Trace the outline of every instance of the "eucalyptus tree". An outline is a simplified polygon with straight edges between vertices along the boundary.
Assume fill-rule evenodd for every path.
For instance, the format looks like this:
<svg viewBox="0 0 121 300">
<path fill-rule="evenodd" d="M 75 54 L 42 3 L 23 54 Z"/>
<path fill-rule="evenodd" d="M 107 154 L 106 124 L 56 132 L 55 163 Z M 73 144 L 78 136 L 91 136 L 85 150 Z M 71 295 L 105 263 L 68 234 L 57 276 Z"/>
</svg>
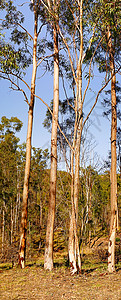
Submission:
<svg viewBox="0 0 121 300">
<path fill-rule="evenodd" d="M 119 126 L 117 132 L 118 148 L 118 159 L 119 165 L 120 179 L 121 177 L 121 129 Z"/>
<path fill-rule="evenodd" d="M 105 59 L 103 55 L 103 61 L 100 56 L 99 67 L 100 71 L 105 71 L 106 75 L 105 76 L 105 80 L 110 74 L 111 78 L 111 89 L 110 87 L 111 99 L 110 107 L 109 111 L 111 111 L 111 169 L 110 173 L 111 193 L 111 215 L 110 232 L 108 250 L 108 270 L 111 274 L 115 269 L 115 243 L 117 212 L 117 156 L 116 151 L 117 129 L 117 106 L 118 102 L 117 91 L 118 91 L 116 81 L 116 73 L 121 69 L 120 56 L 120 31 L 121 21 L 120 5 L 119 1 L 115 0 L 107 2 L 108 1 L 97 1 L 96 10 L 100 17 L 100 22 L 98 25 L 99 34 L 104 36 L 103 42 L 101 44 L 102 49 L 100 51 L 101 55 L 103 52 L 105 56 Z"/>
<path fill-rule="evenodd" d="M 96 22 L 98 22 L 98 18 L 95 18 L 95 22 L 90 24 L 90 19 L 92 7 L 93 3 L 82 1 L 72 2 L 72 6 L 67 0 L 66 2 L 71 14 L 71 27 L 68 23 L 66 26 L 70 35 L 66 35 L 63 29 L 59 28 L 59 32 L 68 54 L 69 59 L 70 63 L 72 80 L 71 84 L 73 95 L 73 108 L 75 115 L 75 119 L 74 124 L 73 131 L 71 155 L 71 192 L 72 210 L 70 219 L 69 240 L 69 257 L 71 269 L 71 273 L 74 274 L 77 270 L 81 271 L 81 263 L 77 231 L 78 225 L 78 210 L 79 188 L 79 179 L 80 157 L 80 147 L 82 139 L 83 129 L 86 123 L 98 100 L 99 95 L 108 83 L 108 81 L 102 86 L 98 92 L 94 102 L 90 110 L 84 110 L 84 105 L 87 100 L 87 93 L 91 81 L 92 73 L 92 63 L 93 63 L 95 54 L 101 41 L 96 46 L 94 46 L 96 31 Z M 86 87 L 84 90 L 84 84 Z"/>
<path fill-rule="evenodd" d="M 25 173 L 24 179 L 23 196 L 23 204 L 22 209 L 21 226 L 20 243 L 19 258 L 19 262 L 22 268 L 24 268 L 25 264 L 26 241 L 27 223 L 28 200 L 29 184 L 30 171 L 31 157 L 31 143 L 32 133 L 33 117 L 33 113 L 35 97 L 34 95 L 35 93 L 35 84 L 36 80 L 37 64 L 37 49 L 38 29 L 38 13 L 39 5 L 40 5 L 39 1 L 33 1 L 34 22 L 34 29 L 33 48 L 33 66 L 31 82 L 31 93 L 29 106 L 28 119 L 27 137 L 26 142 L 26 154 Z"/>
<path fill-rule="evenodd" d="M 52 121 L 51 142 L 51 160 L 50 181 L 50 192 L 49 207 L 47 225 L 46 236 L 45 255 L 44 268 L 47 269 L 52 270 L 53 266 L 53 242 L 54 226 L 55 212 L 56 196 L 56 192 L 57 170 L 57 127 L 58 121 L 59 99 L 59 59 L 58 38 L 58 24 L 59 20 L 58 13 L 59 1 L 57 0 L 50 1 L 48 0 L 47 3 L 48 9 L 50 16 L 50 23 L 52 27 L 53 31 L 53 37 L 54 59 L 54 76 L 53 97 L 53 110 Z"/>
<path fill-rule="evenodd" d="M 30 32 L 25 28 L 23 23 L 24 19 L 23 15 L 18 11 L 11 1 L 7 1 L 5 8 L 5 17 L 2 23 L 3 28 L 11 29 L 10 39 L 12 44 L 11 46 L 9 42 L 6 42 L 2 39 L 0 51 L 1 57 L 1 68 L 0 73 L 2 78 L 9 80 L 12 88 L 22 92 L 27 103 L 29 108 L 28 115 L 27 140 L 26 138 L 26 154 L 25 171 L 23 193 L 23 201 L 21 223 L 20 245 L 19 256 L 19 261 L 22 268 L 24 268 L 25 264 L 26 241 L 27 225 L 28 196 L 29 186 L 30 169 L 31 157 L 31 140 L 32 136 L 33 116 L 34 107 L 35 99 L 35 91 L 36 79 L 37 67 L 44 61 L 45 47 L 45 39 L 43 45 L 39 40 L 39 35 L 45 23 L 45 19 L 43 9 L 41 11 L 41 2 L 38 0 L 36 0 L 29 3 L 34 16 L 34 22 L 32 22 L 33 29 L 34 32 L 33 37 Z M 25 69 L 32 63 L 32 67 L 31 86 L 23 78 Z M 28 89 L 30 93 L 30 102 L 26 90 L 21 83 L 25 85 Z M 29 41 L 32 41 L 32 49 L 33 53 L 30 53 L 31 46 Z M 3 9 L 3 5 L 1 8 Z"/>
</svg>

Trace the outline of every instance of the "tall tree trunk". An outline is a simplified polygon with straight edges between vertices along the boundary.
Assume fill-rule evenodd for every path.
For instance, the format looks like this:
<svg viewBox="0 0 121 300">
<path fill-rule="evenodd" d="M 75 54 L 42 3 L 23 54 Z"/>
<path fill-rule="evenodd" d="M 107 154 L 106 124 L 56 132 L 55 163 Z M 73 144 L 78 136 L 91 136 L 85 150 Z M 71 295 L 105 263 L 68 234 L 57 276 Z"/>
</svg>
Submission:
<svg viewBox="0 0 121 300">
<path fill-rule="evenodd" d="M 89 221 L 91 222 L 92 214 L 91 213 L 92 198 L 92 184 L 91 179 L 91 175 L 89 172 Z M 91 224 L 90 222 L 89 227 L 89 246 L 90 248 L 91 238 Z"/>
<path fill-rule="evenodd" d="M 13 240 L 13 221 L 14 217 L 13 210 L 12 199 L 11 202 L 11 241 L 10 242 L 12 246 Z"/>
<path fill-rule="evenodd" d="M 80 48 L 79 59 L 77 69 L 77 84 L 76 89 L 77 87 L 76 96 L 76 101 L 77 119 L 77 125 L 76 123 L 77 131 L 77 135 L 75 149 L 75 169 L 74 188 L 74 201 L 76 213 L 76 219 L 78 219 L 78 207 L 79 189 L 79 177 L 80 159 L 80 146 L 81 140 L 82 122 L 83 118 L 82 117 L 82 105 L 83 107 L 82 100 L 82 66 L 83 48 L 83 0 L 81 0 L 80 3 Z"/>
<path fill-rule="evenodd" d="M 121 151 L 120 140 L 118 144 L 119 148 L 119 164 L 120 176 L 120 180 L 121 178 Z"/>
<path fill-rule="evenodd" d="M 75 204 L 74 191 L 74 179 L 75 181 L 74 172 L 74 152 L 72 152 L 71 155 L 71 203 L 72 207 L 70 219 L 69 236 L 69 244 L 68 248 L 69 256 L 70 267 L 71 275 L 74 275 L 78 270 L 80 273 L 81 269 L 81 262 L 79 249 L 79 245 L 77 231 L 77 221 L 78 215 L 77 217 L 78 211 L 77 201 Z"/>
<path fill-rule="evenodd" d="M 57 171 L 57 124 L 58 120 L 59 100 L 59 63 L 58 42 L 58 36 L 57 27 L 55 23 L 54 26 L 53 30 L 54 46 L 54 87 L 53 108 L 52 126 L 51 141 L 51 161 L 50 182 L 50 188 L 49 207 L 47 225 L 46 236 L 45 255 L 44 268 L 50 270 L 52 270 L 53 266 L 53 243 L 54 227 L 55 211 L 56 195 L 56 191 Z"/>
<path fill-rule="evenodd" d="M 43 216 L 43 209 L 42 204 L 41 193 L 40 195 L 40 206 L 39 204 L 40 210 L 39 222 L 40 234 L 40 238 L 39 247 L 39 251 L 41 248 L 41 236 L 42 230 Z"/>
<path fill-rule="evenodd" d="M 4 248 L 5 234 L 5 202 L 4 200 L 3 206 L 3 210 L 2 223 L 2 255 L 4 252 Z"/>
<path fill-rule="evenodd" d="M 20 194 L 19 187 L 17 184 L 17 196 L 15 210 L 15 238 L 17 235 L 18 221 L 19 208 L 20 198 Z"/>
<path fill-rule="evenodd" d="M 111 111 L 112 115 L 111 124 L 111 177 L 110 175 L 111 181 L 111 213 L 110 232 L 108 248 L 108 271 L 111 273 L 115 271 L 115 241 L 116 229 L 117 209 L 117 176 L 116 169 L 117 165 L 116 146 L 117 123 L 116 103 L 116 79 L 115 72 L 114 55 L 114 51 L 112 46 L 112 42 L 110 28 L 108 28 L 108 32 L 107 36 L 108 40 L 108 47 L 109 51 L 110 65 L 111 75 L 113 76 L 111 82 Z"/>
<path fill-rule="evenodd" d="M 26 242 L 27 232 L 27 219 L 28 205 L 28 201 L 29 181 L 30 174 L 31 154 L 31 141 L 32 135 L 33 115 L 34 103 L 35 83 L 36 79 L 37 63 L 36 59 L 37 43 L 37 32 L 38 16 L 37 12 L 35 12 L 34 29 L 33 51 L 33 69 L 31 83 L 31 97 L 29 106 L 28 119 L 27 137 L 26 144 L 26 154 L 25 173 L 24 178 L 23 197 L 22 209 L 21 226 L 20 240 L 19 259 L 19 263 L 22 269 L 23 268 L 25 267 Z"/>
<path fill-rule="evenodd" d="M 17 235 L 18 221 L 19 208 L 20 202 L 20 196 L 19 181 L 19 175 L 18 166 L 17 169 L 17 195 L 16 199 L 15 214 L 15 238 Z"/>
<path fill-rule="evenodd" d="M 78 237 L 77 232 L 78 214 L 78 210 L 79 188 L 79 179 L 80 157 L 80 145 L 81 141 L 82 123 L 83 118 L 82 117 L 82 67 L 83 45 L 83 28 L 82 24 L 83 12 L 83 0 L 81 0 L 80 5 L 80 51 L 77 69 L 77 73 L 76 94 L 76 104 L 75 106 L 76 116 L 74 134 L 73 147 L 75 150 L 75 164 L 74 164 L 74 157 L 71 161 L 71 168 L 72 168 L 73 171 L 73 164 L 75 167 L 75 173 L 72 171 L 71 178 L 72 181 L 71 186 L 72 212 L 72 214 L 70 219 L 69 240 L 69 257 L 71 272 L 71 274 L 74 274 L 78 269 L 81 273 L 81 262 L 79 248 Z M 78 262 L 76 267 L 76 262 L 78 258 Z"/>
<path fill-rule="evenodd" d="M 74 199 L 74 168 L 73 170 L 74 166 L 74 152 L 72 152 L 71 155 L 71 214 L 70 219 L 69 236 L 69 243 L 68 248 L 69 256 L 70 270 L 72 275 L 77 272 L 76 258 L 75 251 L 75 245 L 74 228 L 74 224 L 76 216 L 75 214 Z"/>
</svg>

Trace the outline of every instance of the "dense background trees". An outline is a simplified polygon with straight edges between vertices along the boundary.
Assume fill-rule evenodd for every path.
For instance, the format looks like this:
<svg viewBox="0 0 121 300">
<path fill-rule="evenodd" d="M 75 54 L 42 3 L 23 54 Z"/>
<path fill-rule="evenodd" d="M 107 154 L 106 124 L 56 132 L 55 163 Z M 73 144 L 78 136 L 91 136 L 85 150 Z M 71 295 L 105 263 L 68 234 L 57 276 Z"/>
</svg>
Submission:
<svg viewBox="0 0 121 300">
<path fill-rule="evenodd" d="M 1 246 L 1 260 L 6 261 L 8 259 L 14 262 L 17 262 L 17 255 L 19 240 L 20 225 L 22 201 L 22 193 L 24 178 L 25 156 L 25 145 L 19 145 L 20 141 L 17 137 L 17 131 L 21 129 L 22 124 L 21 121 L 16 118 L 7 119 L 5 116 L 1 120 L 0 159 L 0 178 L 1 184 L 0 188 L 1 202 L 0 218 L 1 230 L 0 242 Z M 110 173 L 108 170 L 100 173 L 93 166 L 89 165 L 90 166 L 81 169 L 79 189 L 79 204 L 78 211 L 79 219 L 78 230 L 80 249 L 82 254 L 85 245 L 91 245 L 95 237 L 108 236 L 110 228 Z M 28 206 L 28 221 L 27 230 L 28 234 L 27 241 L 27 257 L 31 257 L 37 255 L 44 254 L 45 241 L 46 235 L 46 227 L 48 210 L 49 196 L 49 183 L 50 171 L 48 168 L 48 150 L 33 148 L 32 153 L 30 179 Z M 71 179 L 70 174 L 64 171 L 57 171 L 57 183 L 56 206 L 54 232 L 54 251 L 61 251 L 67 252 L 68 245 L 69 223 L 69 219 L 71 208 Z M 119 229 L 120 227 L 121 192 L 120 177 L 120 173 L 117 177 L 118 183 L 118 197 L 119 219 Z"/>
</svg>

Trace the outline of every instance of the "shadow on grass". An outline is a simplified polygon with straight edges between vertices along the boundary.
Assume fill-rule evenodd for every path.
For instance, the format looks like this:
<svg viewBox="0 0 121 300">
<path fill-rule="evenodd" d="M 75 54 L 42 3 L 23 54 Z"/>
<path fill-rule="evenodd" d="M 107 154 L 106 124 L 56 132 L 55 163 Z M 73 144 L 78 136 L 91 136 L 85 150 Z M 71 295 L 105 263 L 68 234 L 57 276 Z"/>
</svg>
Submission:
<svg viewBox="0 0 121 300">
<path fill-rule="evenodd" d="M 33 262 L 28 263 L 30 262 L 26 263 L 26 267 L 30 267 L 30 268 L 35 266 L 35 267 L 39 268 L 37 267 L 42 267 L 43 268 L 44 267 L 44 263 L 39 262 L 41 263 Z"/>
<path fill-rule="evenodd" d="M 63 261 L 59 262 L 54 262 L 54 268 L 59 268 L 64 267 L 68 268 L 69 267 L 69 263 L 68 259 L 64 259 Z"/>
<path fill-rule="evenodd" d="M 116 272 L 117 272 L 121 271 L 121 267 L 116 267 Z"/>
<path fill-rule="evenodd" d="M 81 274 L 84 275 L 90 274 L 96 271 L 97 271 L 97 273 L 103 272 L 107 270 L 107 263 L 101 265 L 97 263 L 96 265 L 91 265 L 93 264 L 86 266 L 86 265 L 85 261 L 84 263 L 83 261 L 82 266 Z M 54 269 L 63 269 L 63 268 L 68 270 L 69 268 L 69 262 L 67 257 L 64 257 L 62 260 L 58 261 L 55 260 L 54 265 Z M 33 268 L 33 267 L 38 269 L 39 268 L 44 269 L 44 260 L 42 259 L 43 260 L 39 259 L 41 260 L 26 261 L 26 268 Z M 12 263 L 1 263 L 0 266 L 0 272 L 5 271 L 7 271 L 13 269 Z M 121 270 L 121 262 L 117 264 L 116 265 L 116 273 L 120 272 Z M 16 264 L 15 266 L 16 268 L 21 267 Z"/>
<path fill-rule="evenodd" d="M 9 265 L 5 264 L 5 265 L 0 264 L 0 271 L 8 270 L 13 269 L 12 263 L 11 265 Z"/>
<path fill-rule="evenodd" d="M 98 269 L 96 268 L 92 268 L 88 269 L 82 269 L 81 273 L 84 274 L 89 274 Z"/>
</svg>

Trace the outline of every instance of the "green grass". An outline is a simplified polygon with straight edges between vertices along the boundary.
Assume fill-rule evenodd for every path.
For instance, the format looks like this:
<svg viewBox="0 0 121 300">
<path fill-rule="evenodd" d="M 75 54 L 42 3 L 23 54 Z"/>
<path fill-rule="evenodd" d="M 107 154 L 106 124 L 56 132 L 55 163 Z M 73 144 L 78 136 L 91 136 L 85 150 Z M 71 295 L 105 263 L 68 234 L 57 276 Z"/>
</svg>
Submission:
<svg viewBox="0 0 121 300">
<path fill-rule="evenodd" d="M 85 272 L 89 273 L 94 272 L 92 271 L 99 273 L 99 272 L 103 272 L 107 270 L 107 261 L 102 262 L 102 261 L 93 255 L 85 255 L 82 260 L 82 272 Z M 65 269 L 69 268 L 68 261 L 67 257 L 68 259 L 67 253 L 55 253 L 54 256 L 54 268 L 57 269 Z M 30 258 L 26 260 L 26 267 L 34 268 L 43 268 L 44 266 L 44 257 L 43 255 L 38 258 L 39 257 L 35 257 L 31 259 Z M 0 271 L 13 269 L 12 268 L 12 264 L 11 262 L 7 262 L 5 263 L 1 263 L 0 266 Z M 117 265 L 116 263 L 116 269 L 120 269 L 121 267 L 121 261 L 119 261 Z M 14 268 L 18 268 L 18 264 L 16 264 Z"/>
<path fill-rule="evenodd" d="M 8 262 L 4 263 L 1 263 L 0 266 L 0 271 L 3 270 L 7 270 L 12 269 L 12 263 Z"/>
</svg>

